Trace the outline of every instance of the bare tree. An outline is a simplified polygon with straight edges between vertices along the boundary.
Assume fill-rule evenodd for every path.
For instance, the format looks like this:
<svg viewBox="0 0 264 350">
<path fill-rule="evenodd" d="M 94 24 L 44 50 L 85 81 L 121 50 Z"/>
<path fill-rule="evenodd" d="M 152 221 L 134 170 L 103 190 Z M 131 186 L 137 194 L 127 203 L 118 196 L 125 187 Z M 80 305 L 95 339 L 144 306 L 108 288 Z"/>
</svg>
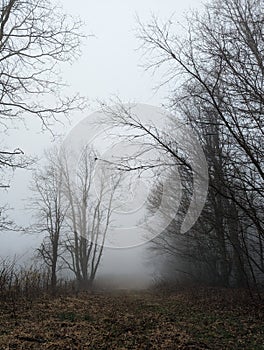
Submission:
<svg viewBox="0 0 264 350">
<path fill-rule="evenodd" d="M 9 219 L 7 214 L 9 209 L 7 205 L 3 205 L 5 206 L 0 207 L 0 231 L 5 230 L 9 230 L 13 225 L 13 221 Z"/>
<path fill-rule="evenodd" d="M 50 283 L 52 292 L 55 294 L 57 282 L 57 273 L 60 268 L 59 262 L 62 252 L 62 244 L 65 232 L 65 222 L 68 206 L 63 197 L 62 184 L 62 173 L 59 164 L 57 149 L 54 149 L 46 153 L 46 164 L 42 169 L 36 170 L 33 176 L 33 182 L 31 188 L 34 195 L 31 199 L 31 206 L 34 211 L 35 217 L 35 222 L 30 229 L 35 233 L 44 234 L 43 242 L 38 250 L 38 255 L 50 271 Z"/>
<path fill-rule="evenodd" d="M 31 117 L 39 118 L 44 129 L 50 128 L 54 121 L 76 109 L 84 107 L 84 99 L 77 95 L 68 97 L 63 95 L 63 83 L 60 76 L 59 63 L 71 62 L 79 55 L 80 41 L 82 37 L 80 32 L 81 22 L 63 13 L 60 7 L 53 5 L 51 1 L 29 0 L 2 0 L 0 7 L 0 114 L 0 132 L 2 133 L 20 120 L 27 120 Z M 10 151 L 6 149 L 0 150 L 0 170 L 4 167 L 17 167 L 27 165 L 21 160 L 22 151 L 17 148 Z M 2 186 L 7 186 L 3 182 Z"/>
<path fill-rule="evenodd" d="M 184 78 L 178 80 L 183 84 L 177 86 L 178 92 L 183 87 L 185 92 L 189 92 L 185 99 L 195 96 L 200 103 L 207 103 L 217 114 L 227 133 L 233 141 L 243 152 L 245 156 L 263 179 L 263 173 L 261 166 L 260 150 L 256 149 L 256 142 L 260 142 L 260 138 L 263 134 L 263 63 L 261 58 L 263 50 L 263 2 L 259 0 L 226 0 L 208 4 L 202 17 L 196 14 L 188 19 L 186 30 L 188 34 L 184 38 L 174 35 L 169 22 L 162 26 L 155 18 L 152 24 L 146 26 L 142 25 L 139 36 L 142 40 L 144 46 L 150 53 L 154 50 L 160 54 L 159 60 L 155 57 L 152 63 L 155 67 L 171 62 L 173 66 L 169 78 L 170 80 L 181 75 L 187 77 L 188 84 Z M 175 95 L 174 99 L 175 105 L 178 100 Z M 184 96 L 180 95 L 181 101 Z"/>
<path fill-rule="evenodd" d="M 184 36 L 174 35 L 172 19 L 163 25 L 155 17 L 149 25 L 140 24 L 139 36 L 147 57 L 147 68 L 156 70 L 163 66 L 167 69 L 166 80 L 162 84 L 172 83 L 174 88 L 170 97 L 170 111 L 180 113 L 182 119 L 188 123 L 198 135 L 208 161 L 210 186 L 207 205 L 197 225 L 186 236 L 181 238 L 181 254 L 190 257 L 196 257 L 195 250 L 200 251 L 198 255 L 203 265 L 214 266 L 213 271 L 222 285 L 233 283 L 242 286 L 249 283 L 255 286 L 263 280 L 263 241 L 264 237 L 263 204 L 263 163 L 264 157 L 262 141 L 263 137 L 263 44 L 263 26 L 264 20 L 263 2 L 259 0 L 226 0 L 207 3 L 203 14 L 194 13 L 187 18 Z M 191 193 L 192 188 L 188 185 L 193 173 L 188 158 L 173 138 L 173 129 L 160 131 L 152 124 L 143 122 L 133 112 L 124 106 L 115 109 L 103 106 L 108 122 L 117 127 L 123 127 L 130 136 L 148 146 L 152 146 L 166 158 L 157 164 L 140 164 L 136 167 L 124 163 L 122 169 L 128 171 L 161 167 L 177 165 L 181 167 L 186 183 L 184 190 Z M 164 235 L 162 247 L 179 254 L 179 236 L 179 224 L 170 227 L 169 238 Z M 194 249 L 189 249 L 185 243 L 190 246 L 191 241 Z M 158 204 L 158 197 L 153 199 Z M 256 275 L 262 276 L 257 280 Z"/>
<path fill-rule="evenodd" d="M 0 148 L 0 188 L 6 188 L 10 186 L 8 179 L 9 173 L 17 168 L 25 168 L 34 161 L 16 145 L 10 149 L 5 144 L 6 132 L 13 127 L 18 127 L 18 123 L 22 121 L 26 123 L 33 117 L 40 120 L 42 128 L 51 130 L 52 124 L 56 121 L 60 121 L 72 111 L 78 109 L 83 109 L 85 105 L 85 100 L 77 94 L 70 96 L 63 93 L 64 84 L 61 78 L 60 65 L 66 62 L 70 63 L 80 55 L 80 43 L 82 38 L 81 29 L 82 23 L 68 15 L 64 14 L 61 8 L 48 0 L 44 2 L 40 0 L 1 0 L 0 7 L 0 133 L 2 137 Z M 4 223 L 0 227 L 7 227 Z"/>
<path fill-rule="evenodd" d="M 114 207 L 113 202 L 116 189 L 119 182 L 119 177 L 116 173 L 114 178 L 109 172 L 101 174 L 100 181 L 97 183 L 98 187 L 96 192 L 94 189 L 94 180 L 93 176 L 97 162 L 97 158 L 95 152 L 87 147 L 85 147 L 79 161 L 75 182 L 70 171 L 67 157 L 63 157 L 62 167 L 63 169 L 63 182 L 65 199 L 69 202 L 68 220 L 70 232 L 67 234 L 67 238 L 64 245 L 65 247 L 64 261 L 69 269 L 75 274 L 79 288 L 84 289 L 91 287 L 96 275 L 103 253 L 106 238 L 109 228 L 111 217 Z M 108 183 L 112 178 L 112 184 Z"/>
<path fill-rule="evenodd" d="M 253 284 L 256 280 L 256 271 L 263 273 L 262 265 L 263 255 L 263 202 L 263 161 L 264 157 L 262 144 L 263 132 L 263 33 L 264 13 L 263 2 L 256 0 L 226 0 L 207 3 L 203 15 L 193 13 L 187 20 L 184 38 L 174 34 L 171 20 L 162 25 L 155 17 L 149 25 L 140 25 L 140 37 L 150 60 L 147 64 L 148 68 L 158 68 L 162 65 L 167 65 L 167 80 L 175 84 L 171 99 L 171 107 L 181 113 L 198 133 L 206 153 L 210 172 L 210 185 L 209 200 L 212 204 L 213 212 L 211 223 L 219 243 L 222 242 L 222 255 L 228 279 L 230 274 L 230 262 L 238 284 L 242 286 L 249 273 Z M 233 251 L 233 256 L 230 260 L 230 251 Z"/>
</svg>

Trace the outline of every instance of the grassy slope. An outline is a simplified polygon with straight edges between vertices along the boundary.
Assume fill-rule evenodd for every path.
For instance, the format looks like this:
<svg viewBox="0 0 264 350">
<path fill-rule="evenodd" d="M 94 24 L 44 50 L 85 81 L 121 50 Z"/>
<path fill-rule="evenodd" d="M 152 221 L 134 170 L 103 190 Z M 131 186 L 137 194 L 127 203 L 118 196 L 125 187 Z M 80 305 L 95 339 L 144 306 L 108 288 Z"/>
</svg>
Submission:
<svg viewBox="0 0 264 350">
<path fill-rule="evenodd" d="M 170 294 L 137 293 L 95 294 L 84 294 L 73 297 L 60 297 L 52 299 L 44 298 L 31 302 L 17 303 L 13 305 L 2 303 L 0 314 L 0 349 L 111 349 L 235 349 L 264 349 L 264 308 L 260 303 L 256 304 L 244 297 L 242 292 L 222 291 L 207 289 L 196 291 L 192 290 Z"/>
</svg>

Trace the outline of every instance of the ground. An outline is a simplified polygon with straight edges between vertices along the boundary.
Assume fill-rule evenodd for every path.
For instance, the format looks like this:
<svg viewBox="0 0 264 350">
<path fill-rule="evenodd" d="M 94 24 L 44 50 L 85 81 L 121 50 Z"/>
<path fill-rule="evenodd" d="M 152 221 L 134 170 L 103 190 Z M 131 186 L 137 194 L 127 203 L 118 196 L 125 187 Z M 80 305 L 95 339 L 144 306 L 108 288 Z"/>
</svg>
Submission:
<svg viewBox="0 0 264 350">
<path fill-rule="evenodd" d="M 207 289 L 199 290 L 193 289 L 169 293 L 145 292 L 87 293 L 71 296 L 43 297 L 30 301 L 1 301 L 0 322 L 0 349 L 90 349 L 94 350 L 101 349 L 147 349 L 244 349 L 251 350 L 264 349 L 264 308 L 261 302 L 250 300 L 243 291 L 220 291 L 216 289 Z"/>
</svg>

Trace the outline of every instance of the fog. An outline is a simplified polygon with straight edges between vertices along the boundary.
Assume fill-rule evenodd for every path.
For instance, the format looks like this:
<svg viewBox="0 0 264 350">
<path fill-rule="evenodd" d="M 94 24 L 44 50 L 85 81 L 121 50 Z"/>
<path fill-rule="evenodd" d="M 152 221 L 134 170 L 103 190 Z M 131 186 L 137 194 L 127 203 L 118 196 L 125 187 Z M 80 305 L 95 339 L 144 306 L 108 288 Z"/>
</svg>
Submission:
<svg viewBox="0 0 264 350">
<path fill-rule="evenodd" d="M 264 289 L 264 107 L 264 0 L 136 0 L 132 1 L 108 0 L 89 1 L 85 0 L 2 0 L 0 7 L 0 321 L 0 349 L 237 349 L 263 349 Z"/>
<path fill-rule="evenodd" d="M 70 122 L 62 119 L 62 123 L 56 123 L 53 128 L 54 134 L 61 135 L 54 138 L 49 132 L 41 132 L 40 122 L 27 117 L 26 124 L 20 123 L 10 130 L 4 138 L 5 145 L 11 148 L 19 147 L 28 155 L 39 158 L 40 164 L 44 149 L 61 139 L 62 140 L 77 123 L 99 108 L 96 100 L 107 100 L 114 96 L 118 96 L 124 102 L 134 101 L 159 106 L 165 101 L 168 92 L 166 87 L 161 87 L 158 91 L 154 88 L 159 85 L 161 72 L 154 77 L 150 72 L 145 72 L 142 66 L 144 62 L 141 49 L 139 51 L 140 42 L 136 39 L 137 15 L 142 22 L 149 20 L 151 16 L 157 14 L 160 18 L 165 20 L 174 15 L 174 20 L 179 19 L 193 7 L 199 6 L 200 0 L 175 1 L 169 0 L 165 2 L 149 0 L 141 1 L 127 1 L 115 0 L 110 2 L 105 0 L 95 2 L 63 0 L 63 7 L 66 12 L 78 17 L 85 22 L 84 33 L 89 36 L 84 41 L 80 58 L 70 66 L 66 64 L 61 66 L 63 79 L 68 83 L 68 91 L 77 92 L 88 97 L 89 105 L 85 114 L 81 112 L 72 113 Z M 147 244 L 139 247 L 127 249 L 106 249 L 104 253 L 98 276 L 119 276 L 119 284 L 127 284 L 128 275 L 131 281 L 138 279 L 138 286 L 148 285 L 157 271 L 155 266 L 148 261 Z M 25 170 L 18 169 L 10 175 L 10 182 L 11 188 L 1 194 L 1 203 L 9 203 L 10 209 L 10 216 L 20 228 L 29 226 L 32 220 L 32 212 L 27 204 L 27 199 L 31 195 L 28 189 L 31 179 L 31 169 Z M 2 257 L 16 255 L 19 262 L 24 263 L 30 263 L 34 251 L 42 239 L 41 235 L 17 232 L 0 232 L 1 245 L 0 252 Z M 34 164 L 33 168 L 39 165 Z"/>
</svg>

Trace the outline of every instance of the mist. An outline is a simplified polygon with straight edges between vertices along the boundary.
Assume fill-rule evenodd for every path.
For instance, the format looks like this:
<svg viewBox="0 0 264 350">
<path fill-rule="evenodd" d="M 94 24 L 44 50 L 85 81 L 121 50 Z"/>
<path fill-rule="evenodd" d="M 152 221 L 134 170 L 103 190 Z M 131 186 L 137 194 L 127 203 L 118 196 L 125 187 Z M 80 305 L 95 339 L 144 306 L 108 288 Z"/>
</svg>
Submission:
<svg viewBox="0 0 264 350">
<path fill-rule="evenodd" d="M 89 2 L 82 0 L 78 1 L 2 0 L 0 7 L 0 241 L 0 349 L 192 349 L 263 349 L 264 249 L 264 178 L 263 119 L 264 73 L 264 0 L 207 0 L 165 1 L 152 0 L 125 2 L 120 0 Z"/>
<path fill-rule="evenodd" d="M 61 117 L 61 122 L 52 124 L 52 134 L 48 131 L 42 131 L 41 123 L 37 120 L 28 116 L 25 124 L 20 122 L 9 126 L 8 134 L 4 138 L 4 143 L 7 148 L 13 149 L 19 147 L 26 156 L 38 159 L 37 163 L 33 163 L 28 169 L 17 169 L 8 173 L 10 188 L 1 192 L 1 203 L 8 203 L 9 211 L 9 217 L 16 225 L 15 230 L 8 231 L 2 230 L 0 253 L 2 258 L 16 256 L 19 262 L 29 264 L 44 236 L 27 232 L 27 228 L 32 224 L 32 211 L 27 201 L 30 196 L 29 187 L 32 180 L 32 171 L 42 165 L 45 149 L 63 140 L 73 127 L 80 121 L 98 108 L 98 100 L 106 100 L 116 96 L 123 100 L 158 105 L 164 100 L 166 89 L 154 90 L 155 85 L 159 83 L 159 77 L 144 72 L 142 54 L 138 49 L 140 44 L 135 34 L 137 23 L 136 16 L 145 21 L 155 13 L 166 19 L 171 16 L 171 8 L 174 8 L 175 16 L 180 19 L 191 6 L 198 6 L 197 1 L 179 2 L 164 5 L 158 2 L 148 1 L 124 5 L 121 1 L 115 1 L 110 4 L 102 2 L 94 4 L 89 4 L 83 1 L 79 2 L 77 7 L 70 1 L 63 1 L 63 7 L 66 12 L 81 19 L 85 24 L 81 31 L 88 37 L 82 42 L 80 57 L 70 65 L 61 64 L 62 78 L 68 85 L 67 92 L 78 92 L 88 98 L 88 107 L 84 112 L 72 111 L 68 119 Z M 152 279 L 154 269 L 150 267 L 146 245 L 122 251 L 106 249 L 101 266 L 98 273 L 104 275 L 122 276 L 126 275 L 131 276 L 135 279 L 137 275 L 140 280 L 146 279 L 146 286 Z"/>
</svg>

